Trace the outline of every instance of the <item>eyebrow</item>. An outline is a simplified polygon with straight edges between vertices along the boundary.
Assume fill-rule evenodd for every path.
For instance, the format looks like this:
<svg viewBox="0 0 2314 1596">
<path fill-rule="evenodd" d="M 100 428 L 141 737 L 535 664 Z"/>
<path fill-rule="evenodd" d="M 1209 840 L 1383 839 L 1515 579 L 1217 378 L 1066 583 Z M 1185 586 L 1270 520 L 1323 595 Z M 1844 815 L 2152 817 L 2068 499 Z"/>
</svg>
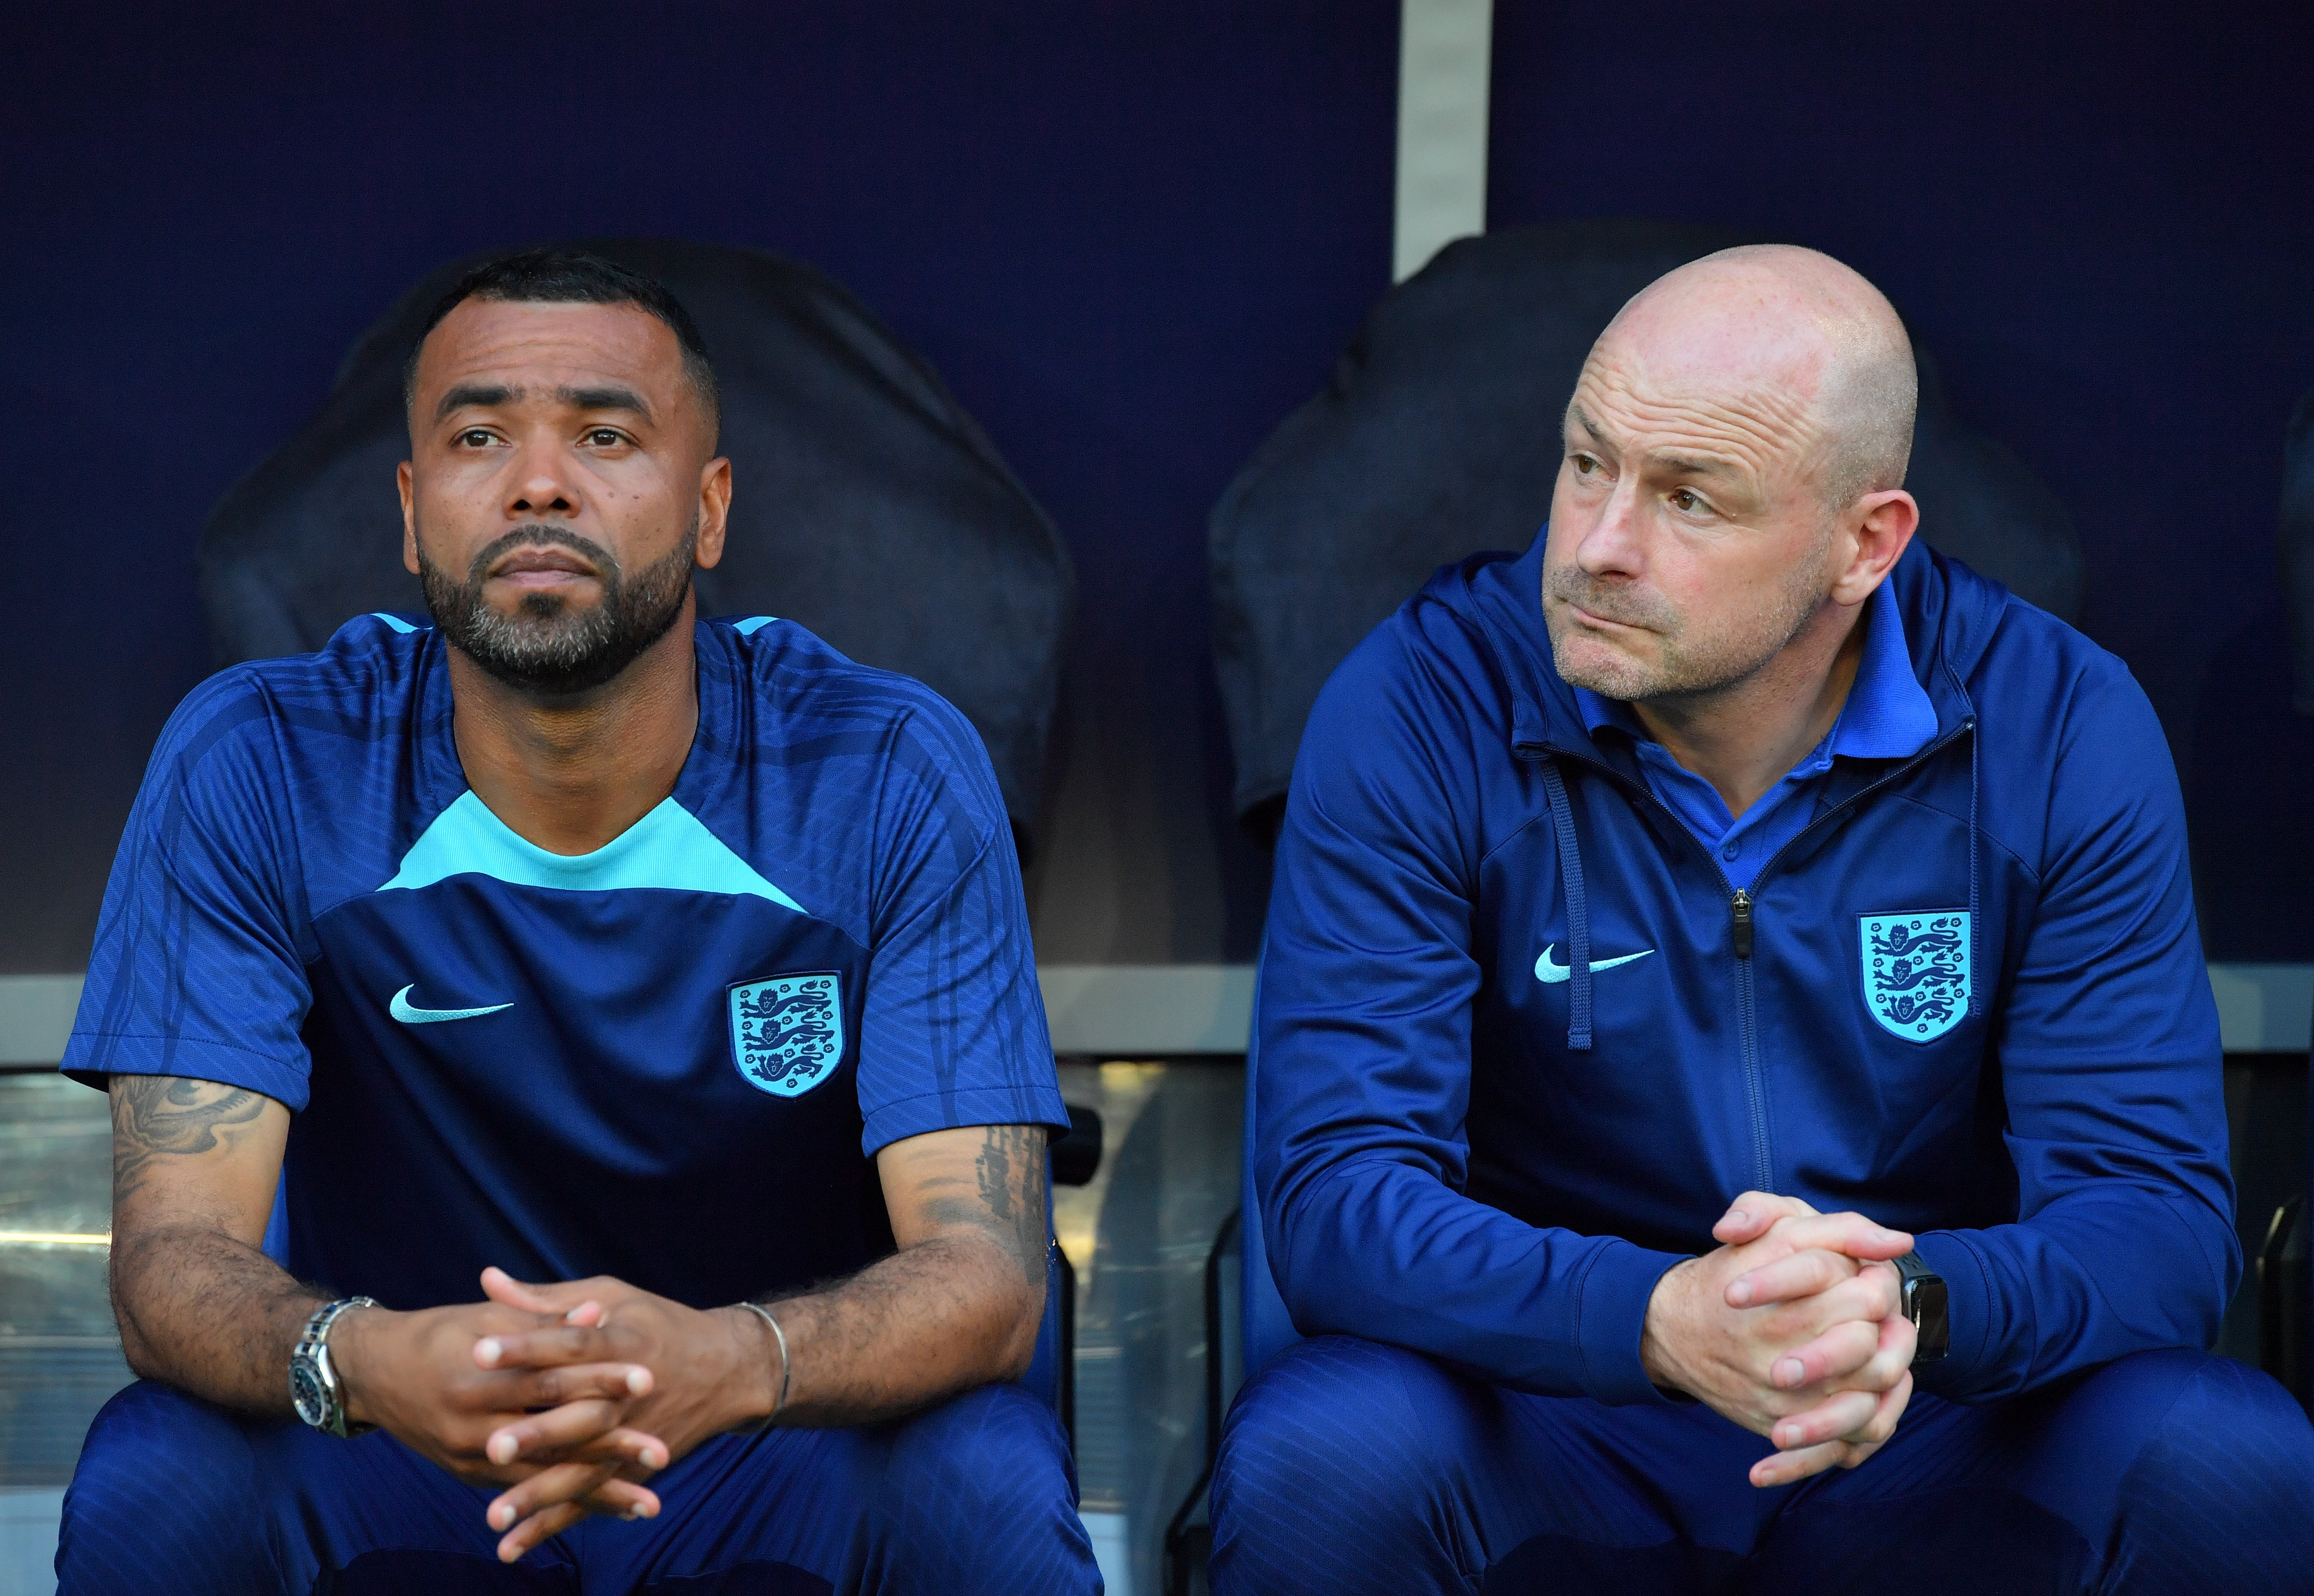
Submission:
<svg viewBox="0 0 2314 1596">
<path fill-rule="evenodd" d="M 583 410 L 621 410 L 638 415 L 647 422 L 656 420 L 649 405 L 638 392 L 624 386 L 614 384 L 590 387 L 560 387 L 554 396 L 561 403 Z M 521 400 L 525 390 L 503 384 L 463 384 L 447 390 L 437 405 L 435 419 L 438 422 L 463 408 L 494 408 Z"/>
<path fill-rule="evenodd" d="M 1650 452 L 1645 458 L 1647 463 L 1683 475 L 1713 477 L 1724 480 L 1740 477 L 1743 473 L 1736 466 L 1725 462 Z M 1570 404 L 1568 413 L 1594 442 L 1603 447 L 1613 447 L 1611 442 L 1579 404 Z"/>
<path fill-rule="evenodd" d="M 435 419 L 438 422 L 463 407 L 490 408 L 504 404 L 519 396 L 520 391 L 501 384 L 457 384 L 446 392 L 437 405 Z"/>
<path fill-rule="evenodd" d="M 583 388 L 563 387 L 556 390 L 556 398 L 564 404 L 584 410 L 622 410 L 638 415 L 649 422 L 655 419 L 649 404 L 640 393 L 630 388 L 614 384 Z"/>
<path fill-rule="evenodd" d="M 1650 462 L 1683 475 L 1706 476 L 1725 479 L 1734 478 L 1741 474 L 1736 467 L 1727 463 L 1656 454 L 1647 456 Z"/>
</svg>

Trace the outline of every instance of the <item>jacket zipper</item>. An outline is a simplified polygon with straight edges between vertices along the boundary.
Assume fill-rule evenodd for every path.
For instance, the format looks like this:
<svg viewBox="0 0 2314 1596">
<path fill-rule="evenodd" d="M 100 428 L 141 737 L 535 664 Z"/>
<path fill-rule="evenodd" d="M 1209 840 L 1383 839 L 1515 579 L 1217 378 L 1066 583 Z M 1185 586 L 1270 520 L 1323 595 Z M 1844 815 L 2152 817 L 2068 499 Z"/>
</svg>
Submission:
<svg viewBox="0 0 2314 1596">
<path fill-rule="evenodd" d="M 1679 835 L 1685 835 L 1709 866 L 1728 895 L 1735 965 L 1739 1048 L 1754 1141 L 1754 1190 L 1772 1192 L 1772 1142 L 1764 1106 L 1764 1080 L 1759 1059 L 1755 1027 L 1753 955 L 1755 939 L 1755 899 L 1752 889 L 1734 889 L 1718 860 L 1653 791 L 1596 758 L 1547 744 L 1531 745 L 1538 753 L 1514 752 L 1528 758 L 1561 754 L 1603 774 L 1621 789 L 1660 810 Z M 1947 733 L 1926 745 L 1901 765 L 1815 817 L 1764 863 L 1752 882 L 1755 889 L 1787 853 L 1811 832 L 1886 787 L 1901 780 L 1974 728 L 1972 714 Z"/>
<path fill-rule="evenodd" d="M 1753 1190 L 1772 1192 L 1772 1142 L 1764 1106 L 1764 1084 L 1758 1054 L 1753 999 L 1753 901 L 1748 890 L 1736 889 L 1730 900 L 1732 925 L 1731 937 L 1736 960 L 1736 979 L 1739 1045 L 1754 1145 Z M 1724 870 L 1721 874 L 1723 886 L 1727 885 Z"/>
</svg>

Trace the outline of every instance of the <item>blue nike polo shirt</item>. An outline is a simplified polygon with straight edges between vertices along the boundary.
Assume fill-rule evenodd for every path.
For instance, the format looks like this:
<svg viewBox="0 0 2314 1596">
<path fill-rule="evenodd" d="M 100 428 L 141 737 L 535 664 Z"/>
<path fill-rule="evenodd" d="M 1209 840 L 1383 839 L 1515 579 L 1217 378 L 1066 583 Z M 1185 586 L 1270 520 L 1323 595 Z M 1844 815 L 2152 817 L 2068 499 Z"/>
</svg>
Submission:
<svg viewBox="0 0 2314 1596">
<path fill-rule="evenodd" d="M 893 1248 L 872 1155 L 896 1140 L 945 1128 L 997 1123 L 1067 1124 L 1040 1004 L 1010 825 L 981 742 L 957 710 L 915 682 L 852 664 L 796 624 L 761 618 L 696 626 L 699 730 L 671 795 L 621 836 L 584 856 L 553 855 L 513 833 L 467 786 L 454 747 L 446 645 L 432 628 L 376 615 L 349 622 L 317 654 L 235 666 L 195 691 L 163 731 L 115 862 L 65 1071 L 94 1086 L 116 1072 L 196 1077 L 264 1093 L 295 1112 L 270 1250 L 296 1275 L 405 1309 L 476 1300 L 483 1265 L 543 1281 L 608 1274 L 697 1306 L 801 1286 L 855 1270 Z"/>
</svg>

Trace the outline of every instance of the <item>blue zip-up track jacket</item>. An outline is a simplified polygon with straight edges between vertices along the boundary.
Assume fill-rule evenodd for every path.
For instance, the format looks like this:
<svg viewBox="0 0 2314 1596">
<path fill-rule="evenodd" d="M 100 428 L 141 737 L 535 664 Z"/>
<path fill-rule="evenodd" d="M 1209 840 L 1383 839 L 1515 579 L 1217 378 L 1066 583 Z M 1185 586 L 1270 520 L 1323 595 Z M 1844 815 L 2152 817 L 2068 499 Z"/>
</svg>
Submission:
<svg viewBox="0 0 2314 1596">
<path fill-rule="evenodd" d="M 1835 761 L 1808 824 L 1737 895 L 1710 852 L 1653 796 L 1627 744 L 1591 738 L 1571 690 L 1555 672 L 1540 604 L 1542 538 L 1525 556 L 1482 555 L 1444 569 L 1337 669 L 1313 712 L 1297 762 L 1279 851 L 1257 1013 L 1256 1178 L 1272 1271 L 1301 1331 L 1348 1333 L 1417 1349 L 1497 1384 L 1617 1403 L 1661 1401 L 1638 1357 L 1647 1302 L 1665 1270 L 1714 1246 L 1709 1230 L 1740 1191 L 1766 1188 L 1907 1230 L 1950 1289 L 1951 1353 L 1919 1377 L 1924 1389 L 1966 1401 L 2009 1395 L 2140 1349 L 2208 1346 L 2239 1277 L 2216 1016 L 2192 908 L 2183 809 L 2167 744 L 2143 693 L 2117 660 L 2060 622 L 1917 541 L 1891 575 L 1913 671 L 1937 710 L 1937 734 L 1909 759 Z M 1933 980 L 1891 955 L 1911 925 L 1944 935 Z"/>
</svg>

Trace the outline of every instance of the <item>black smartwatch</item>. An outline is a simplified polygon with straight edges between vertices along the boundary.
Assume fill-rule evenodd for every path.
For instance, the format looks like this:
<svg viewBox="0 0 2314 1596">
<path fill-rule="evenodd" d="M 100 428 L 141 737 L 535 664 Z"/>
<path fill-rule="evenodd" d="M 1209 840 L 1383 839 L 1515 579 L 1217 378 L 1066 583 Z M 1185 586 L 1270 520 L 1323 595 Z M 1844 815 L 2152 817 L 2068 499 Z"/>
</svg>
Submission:
<svg viewBox="0 0 2314 1596">
<path fill-rule="evenodd" d="M 1900 1277 L 1900 1311 L 1917 1328 L 1916 1354 L 1912 1366 L 1917 1368 L 1942 1360 L 1947 1353 L 1949 1336 L 1947 1288 L 1942 1278 L 1914 1251 L 1891 1261 Z"/>
</svg>

